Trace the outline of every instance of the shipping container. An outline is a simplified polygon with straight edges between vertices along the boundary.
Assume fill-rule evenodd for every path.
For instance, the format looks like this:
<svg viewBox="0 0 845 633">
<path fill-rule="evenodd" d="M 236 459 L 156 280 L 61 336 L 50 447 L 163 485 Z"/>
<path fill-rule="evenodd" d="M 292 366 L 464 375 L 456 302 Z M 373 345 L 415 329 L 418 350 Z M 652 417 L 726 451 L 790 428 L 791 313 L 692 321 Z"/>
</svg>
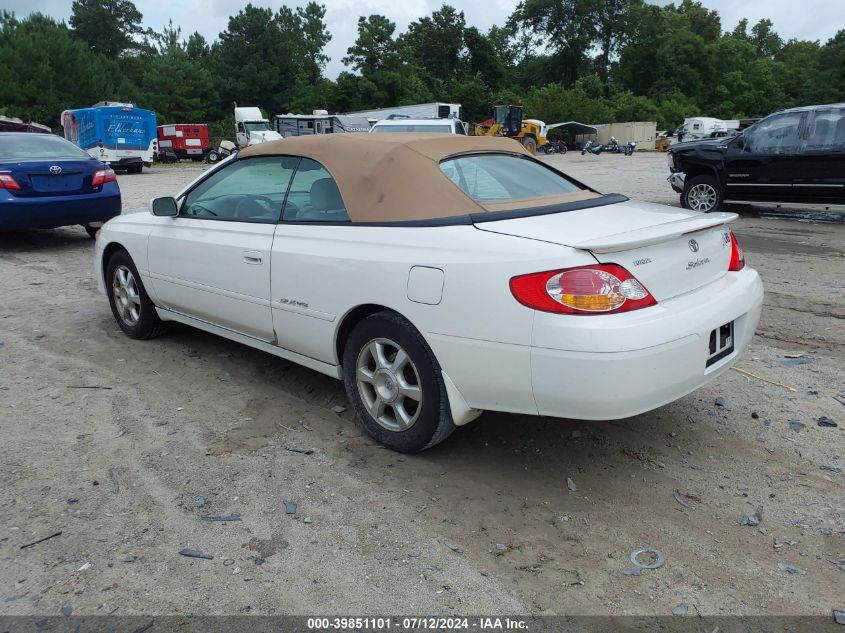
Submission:
<svg viewBox="0 0 845 633">
<path fill-rule="evenodd" d="M 655 145 L 655 140 L 657 135 L 656 128 L 656 122 L 619 122 L 609 124 L 597 125 L 593 126 L 597 129 L 597 139 L 599 143 L 606 144 L 609 142 L 611 137 L 615 137 L 619 144 L 623 145 L 629 141 L 633 141 L 637 143 L 638 147 L 643 148 L 653 149 Z"/>
</svg>

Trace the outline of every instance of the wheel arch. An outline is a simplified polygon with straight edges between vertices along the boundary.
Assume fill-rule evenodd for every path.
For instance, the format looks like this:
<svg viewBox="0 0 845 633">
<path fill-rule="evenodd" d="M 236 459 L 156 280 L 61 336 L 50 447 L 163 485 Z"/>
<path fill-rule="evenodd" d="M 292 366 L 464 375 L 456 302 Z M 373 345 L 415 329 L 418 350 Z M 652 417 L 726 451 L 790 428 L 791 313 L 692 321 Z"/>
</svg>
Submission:
<svg viewBox="0 0 845 633">
<path fill-rule="evenodd" d="M 400 315 L 411 323 L 416 327 L 410 319 L 404 314 L 393 308 L 379 304 L 371 303 L 359 305 L 349 310 L 342 318 L 339 325 L 336 329 L 334 347 L 338 366 L 343 364 L 343 352 L 350 334 L 357 324 L 366 318 L 377 313 L 387 311 Z"/>
<path fill-rule="evenodd" d="M 719 174 L 719 170 L 715 166 L 696 162 L 691 162 L 683 165 L 683 170 L 685 174 L 685 179 L 688 180 L 701 175 L 706 175 L 714 177 L 721 190 L 725 187 Z"/>
<path fill-rule="evenodd" d="M 116 252 L 123 251 L 129 254 L 128 250 L 124 245 L 119 242 L 113 241 L 104 247 L 102 258 L 100 263 L 101 267 L 100 273 L 103 280 L 108 285 L 108 280 L 106 279 L 106 275 L 108 263 L 111 258 Z"/>
</svg>

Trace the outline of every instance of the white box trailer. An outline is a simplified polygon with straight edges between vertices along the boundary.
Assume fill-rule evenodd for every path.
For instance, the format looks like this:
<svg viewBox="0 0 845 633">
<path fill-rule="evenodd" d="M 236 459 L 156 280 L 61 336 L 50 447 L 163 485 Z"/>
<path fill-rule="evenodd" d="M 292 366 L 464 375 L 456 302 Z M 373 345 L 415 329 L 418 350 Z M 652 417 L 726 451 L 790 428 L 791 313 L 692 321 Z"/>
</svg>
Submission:
<svg viewBox="0 0 845 633">
<path fill-rule="evenodd" d="M 432 103 L 418 104 L 362 111 L 349 112 L 345 114 L 365 118 L 374 122 L 388 118 L 392 116 L 398 117 L 419 118 L 454 118 L 461 119 L 461 104 L 453 103 L 434 102 Z"/>
<path fill-rule="evenodd" d="M 632 140 L 636 142 L 638 147 L 644 149 L 653 149 L 656 136 L 656 122 L 618 122 L 609 124 L 596 125 L 597 131 L 597 139 L 599 143 L 606 144 L 609 142 L 611 137 L 615 137 L 621 146 Z"/>
</svg>

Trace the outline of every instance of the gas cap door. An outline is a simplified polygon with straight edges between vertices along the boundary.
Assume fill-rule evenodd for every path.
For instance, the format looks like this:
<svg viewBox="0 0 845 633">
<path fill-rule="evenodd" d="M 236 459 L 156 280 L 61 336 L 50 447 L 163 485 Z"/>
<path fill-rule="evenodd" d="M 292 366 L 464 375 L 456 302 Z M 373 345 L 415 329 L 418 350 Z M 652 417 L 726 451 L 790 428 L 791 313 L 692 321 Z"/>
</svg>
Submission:
<svg viewBox="0 0 845 633">
<path fill-rule="evenodd" d="M 410 301 L 423 304 L 434 305 L 439 304 L 441 300 L 445 277 L 443 270 L 434 267 L 422 266 L 413 266 L 409 272 L 407 287 L 407 296 Z"/>
</svg>

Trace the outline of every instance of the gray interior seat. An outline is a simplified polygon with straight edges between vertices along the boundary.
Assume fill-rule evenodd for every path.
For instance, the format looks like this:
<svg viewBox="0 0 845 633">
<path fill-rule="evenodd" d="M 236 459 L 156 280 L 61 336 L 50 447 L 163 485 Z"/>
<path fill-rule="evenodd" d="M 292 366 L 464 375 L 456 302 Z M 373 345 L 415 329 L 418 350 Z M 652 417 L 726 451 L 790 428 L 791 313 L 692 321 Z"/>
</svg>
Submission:
<svg viewBox="0 0 845 633">
<path fill-rule="evenodd" d="M 337 221 L 348 221 L 348 216 L 339 190 L 334 180 L 330 176 L 313 181 L 310 190 L 310 206 L 299 215 L 297 219 L 308 220 Z"/>
<path fill-rule="evenodd" d="M 336 211 L 345 209 L 338 187 L 333 179 L 327 177 L 316 180 L 312 184 L 310 190 L 310 200 L 313 210 L 318 211 Z"/>
</svg>

